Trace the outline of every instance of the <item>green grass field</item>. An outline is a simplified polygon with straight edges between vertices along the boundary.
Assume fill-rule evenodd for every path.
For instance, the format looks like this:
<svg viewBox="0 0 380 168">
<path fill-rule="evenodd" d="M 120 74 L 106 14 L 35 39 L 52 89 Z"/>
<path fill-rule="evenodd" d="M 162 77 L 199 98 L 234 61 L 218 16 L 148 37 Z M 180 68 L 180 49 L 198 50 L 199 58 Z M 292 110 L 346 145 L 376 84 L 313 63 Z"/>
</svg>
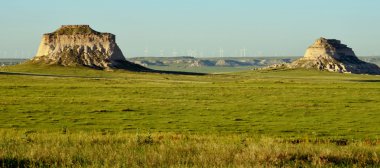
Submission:
<svg viewBox="0 0 380 168">
<path fill-rule="evenodd" d="M 137 133 L 152 134 L 154 145 L 128 151 L 140 150 L 136 160 L 114 160 L 103 165 L 110 166 L 113 162 L 129 167 L 151 166 L 164 167 L 203 167 L 197 152 L 201 153 L 213 149 L 227 155 L 224 161 L 212 162 L 212 157 L 207 167 L 213 167 L 265 165 L 265 158 L 260 160 L 249 147 L 264 145 L 263 139 L 273 141 L 300 142 L 300 144 L 277 143 L 279 151 L 271 156 L 278 161 L 267 160 L 271 166 L 292 165 L 330 166 L 349 165 L 375 165 L 379 163 L 380 125 L 380 76 L 344 74 L 303 70 L 251 71 L 203 75 L 177 75 L 118 71 L 108 72 L 79 68 L 65 68 L 57 66 L 18 65 L 11 67 L 2 67 L 0 75 L 0 125 L 3 137 L 0 141 L 0 164 L 10 165 L 22 162 L 39 167 L 37 163 L 70 166 L 77 165 L 98 167 L 102 162 L 95 161 L 96 157 L 89 154 L 91 144 L 84 144 L 88 153 L 67 152 L 68 158 L 83 157 L 85 162 L 69 162 L 57 153 L 52 152 L 51 157 L 39 158 L 26 151 L 41 151 L 45 144 L 53 146 L 57 150 L 72 149 L 83 140 L 79 137 L 97 136 L 108 150 L 124 146 L 127 141 L 119 142 L 118 135 L 136 143 Z M 182 151 L 187 154 L 166 162 L 170 153 L 161 153 L 164 147 L 173 148 L 175 154 L 182 146 L 159 144 L 161 135 L 164 141 L 169 141 L 173 135 L 191 137 L 180 142 L 189 149 Z M 246 159 L 236 163 L 234 152 L 226 152 L 246 138 L 250 140 L 247 148 L 243 147 L 242 151 L 246 151 Z M 140 160 L 152 150 L 163 155 L 161 159 L 157 156 L 152 164 Z M 316 159 L 310 156 L 320 157 L 325 150 L 330 151 L 326 156 L 333 155 L 338 161 Z M 19 139 L 18 150 L 13 150 L 9 137 Z M 335 142 L 351 142 L 348 146 L 338 147 Z M 306 158 L 298 158 L 302 153 L 296 151 L 305 149 Z M 292 148 L 289 153 L 296 155 L 288 156 L 281 150 Z M 28 137 L 32 133 L 31 142 L 25 142 L 24 136 Z M 333 152 L 335 149 L 343 153 L 353 153 L 350 156 Z M 196 142 L 199 137 L 205 140 L 198 146 Z M 285 156 L 283 160 L 276 155 L 282 152 Z M 73 144 L 66 140 L 74 135 Z M 102 135 L 110 136 L 103 143 Z M 249 162 L 250 155 L 257 160 Z M 365 142 L 371 142 L 369 146 L 361 145 Z M 319 141 L 326 142 L 321 144 L 311 144 Z M 264 150 L 274 150 L 269 146 Z M 116 154 L 125 154 L 116 150 Z M 359 157 L 371 157 L 368 160 Z M 191 153 L 193 147 L 196 153 Z"/>
<path fill-rule="evenodd" d="M 157 70 L 172 71 L 194 72 L 201 73 L 227 73 L 234 72 L 247 71 L 254 68 L 251 66 L 245 66 L 227 67 L 222 67 L 212 66 L 206 67 L 208 66 L 198 67 L 190 67 L 176 66 L 172 65 L 170 66 L 149 66 L 149 68 Z"/>
</svg>

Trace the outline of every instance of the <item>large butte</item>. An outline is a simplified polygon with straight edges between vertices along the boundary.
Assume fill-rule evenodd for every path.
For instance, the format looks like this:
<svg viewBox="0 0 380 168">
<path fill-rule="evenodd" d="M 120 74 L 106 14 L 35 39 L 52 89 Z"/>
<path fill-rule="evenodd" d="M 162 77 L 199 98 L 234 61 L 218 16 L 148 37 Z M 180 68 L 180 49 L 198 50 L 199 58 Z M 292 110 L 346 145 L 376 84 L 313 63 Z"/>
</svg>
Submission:
<svg viewBox="0 0 380 168">
<path fill-rule="evenodd" d="M 275 65 L 268 67 L 271 68 L 290 68 L 294 69 L 298 68 L 309 69 L 315 69 L 323 71 L 337 72 L 342 73 L 367 74 L 380 74 L 380 69 L 377 65 L 365 62 L 359 59 L 355 54 L 353 50 L 346 45 L 341 43 L 341 41 L 333 39 L 319 38 L 307 49 L 305 55 L 301 58 L 289 64 Z"/>
<path fill-rule="evenodd" d="M 64 25 L 57 30 L 51 33 L 44 34 L 42 39 L 36 56 L 29 61 L 29 63 L 69 66 L 83 66 L 98 69 L 110 70 L 111 69 L 123 69 L 135 71 L 148 71 L 149 69 L 139 65 L 130 62 L 126 60 L 122 52 L 116 43 L 114 34 L 108 33 L 101 33 L 91 29 L 89 25 Z"/>
</svg>

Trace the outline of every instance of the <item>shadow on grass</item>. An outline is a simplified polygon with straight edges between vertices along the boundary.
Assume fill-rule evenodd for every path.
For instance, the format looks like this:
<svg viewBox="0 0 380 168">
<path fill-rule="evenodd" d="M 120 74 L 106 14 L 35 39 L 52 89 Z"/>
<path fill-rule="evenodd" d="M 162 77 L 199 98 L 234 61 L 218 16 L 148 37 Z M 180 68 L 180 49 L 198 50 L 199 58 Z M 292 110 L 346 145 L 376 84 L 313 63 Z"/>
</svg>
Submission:
<svg viewBox="0 0 380 168">
<path fill-rule="evenodd" d="M 95 79 L 102 78 L 106 78 L 104 77 L 90 77 L 82 76 L 66 75 L 62 75 L 46 74 L 33 73 L 15 72 L 0 72 L 0 75 L 12 75 L 29 76 L 33 76 L 50 77 L 63 77 L 80 78 L 97 78 Z"/>
<path fill-rule="evenodd" d="M 84 70 L 93 70 L 104 71 L 109 69 L 106 69 L 94 66 L 79 65 L 75 66 L 52 65 L 41 63 L 36 63 L 32 61 L 26 61 L 26 62 L 16 65 L 10 67 L 20 67 L 22 68 L 21 72 L 17 72 L 17 70 L 13 72 L 8 70 L 0 71 L 0 75 L 16 75 L 31 76 L 54 77 L 59 77 L 82 78 L 88 78 L 93 79 L 106 78 L 108 77 L 90 76 L 79 75 L 75 75 L 67 74 L 69 75 L 59 74 L 49 74 L 49 71 L 51 71 L 51 68 L 58 68 L 58 70 L 62 70 L 62 68 L 69 70 L 72 68 L 76 68 Z M 185 75 L 194 75 L 196 76 L 207 75 L 207 73 L 187 72 L 175 71 L 155 70 L 130 62 L 126 61 L 122 61 L 115 64 L 114 68 L 108 70 L 122 70 L 118 72 L 134 72 L 162 74 Z M 39 72 L 28 71 L 35 69 L 44 70 Z M 46 73 L 43 71 L 46 70 Z M 7 65 L 5 68 L 6 69 Z M 79 72 L 74 72 L 77 73 Z"/>
<path fill-rule="evenodd" d="M 370 83 L 380 83 L 380 80 L 348 80 L 352 82 L 357 82 Z"/>
<path fill-rule="evenodd" d="M 297 154 L 289 157 L 290 158 L 283 161 L 286 163 L 293 163 L 302 162 L 307 164 L 313 165 L 313 162 L 318 161 L 327 165 L 333 165 L 332 167 L 336 166 L 339 167 L 350 167 L 354 165 L 356 165 L 359 167 L 369 167 L 376 166 L 378 163 L 375 161 L 368 159 L 361 159 L 345 157 L 335 156 L 319 156 L 317 157 L 312 155 L 302 154 Z"/>
<path fill-rule="evenodd" d="M 66 164 L 68 164 L 61 161 L 56 160 L 44 161 L 24 159 L 12 158 L 0 158 L 0 167 L 15 167 L 19 168 L 34 167 L 51 167 L 54 165 L 65 167 L 66 166 L 61 166 Z M 90 164 L 90 161 L 78 155 L 72 157 L 72 164 L 82 167 L 82 166 L 86 167 L 86 165 Z"/>
<path fill-rule="evenodd" d="M 34 162 L 26 159 L 8 158 L 0 158 L 0 167 L 18 167 L 22 168 L 27 167 L 49 167 L 49 165 L 42 162 Z"/>
<path fill-rule="evenodd" d="M 167 74 L 182 75 L 193 75 L 198 76 L 196 75 L 200 76 L 203 75 L 207 75 L 207 73 L 204 73 L 190 72 L 174 71 L 170 71 L 156 70 L 150 70 L 152 71 L 148 71 L 146 72 L 158 73 L 163 74 Z"/>
<path fill-rule="evenodd" d="M 93 76 L 95 77 L 88 76 L 84 76 L 66 75 L 46 74 L 36 73 L 18 72 L 0 72 L 0 75 L 13 75 L 28 76 L 32 76 L 51 77 L 58 77 L 77 78 L 87 78 L 91 79 L 108 78 L 106 77 L 99 77 Z M 153 73 L 164 74 L 183 75 L 190 75 L 199 76 L 208 75 L 205 73 L 185 72 L 175 71 L 168 71 L 154 70 L 150 70 L 148 71 L 131 71 L 134 72 L 138 72 Z"/>
</svg>

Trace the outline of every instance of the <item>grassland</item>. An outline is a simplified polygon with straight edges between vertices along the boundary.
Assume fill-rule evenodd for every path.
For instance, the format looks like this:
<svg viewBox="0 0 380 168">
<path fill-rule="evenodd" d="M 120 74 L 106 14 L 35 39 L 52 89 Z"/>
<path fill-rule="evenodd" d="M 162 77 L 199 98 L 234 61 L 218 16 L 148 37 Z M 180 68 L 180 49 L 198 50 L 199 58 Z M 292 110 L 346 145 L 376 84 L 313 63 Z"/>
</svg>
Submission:
<svg viewBox="0 0 380 168">
<path fill-rule="evenodd" d="M 36 166 L 47 164 L 61 166 L 107 166 L 116 165 L 130 167 L 146 166 L 151 167 L 195 167 L 260 166 L 268 164 L 270 166 L 340 166 L 344 165 L 375 166 L 379 164 L 380 108 L 380 76 L 342 74 L 301 70 L 253 71 L 204 75 L 178 75 L 128 72 L 124 71 L 105 72 L 81 68 L 67 68 L 52 66 L 19 65 L 11 67 L 2 67 L 0 77 L 0 125 L 2 137 L 0 141 L 0 162 L 7 165 L 23 163 Z"/>
<path fill-rule="evenodd" d="M 141 133 L 130 134 L 126 133 L 102 133 L 92 132 L 72 133 L 63 131 L 54 133 L 48 132 L 31 132 L 0 130 L 1 139 L 0 166 L 5 167 L 102 167 L 353 167 L 377 167 L 380 162 L 379 154 L 380 150 L 380 141 L 358 141 L 345 144 L 329 141 L 306 141 L 299 143 L 276 138 L 260 137 L 233 134 L 220 136 L 215 134 L 205 135 L 192 134 L 156 133 L 151 134 Z"/>
</svg>

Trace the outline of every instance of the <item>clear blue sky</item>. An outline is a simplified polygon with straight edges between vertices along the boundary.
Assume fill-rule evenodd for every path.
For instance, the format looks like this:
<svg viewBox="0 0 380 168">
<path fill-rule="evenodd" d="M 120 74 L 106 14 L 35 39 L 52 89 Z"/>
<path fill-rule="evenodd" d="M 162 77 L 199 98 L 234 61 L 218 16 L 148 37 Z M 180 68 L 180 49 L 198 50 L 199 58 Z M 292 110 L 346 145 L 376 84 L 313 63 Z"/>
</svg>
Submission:
<svg viewBox="0 0 380 168">
<path fill-rule="evenodd" d="M 32 57 L 36 52 L 43 33 L 51 32 L 65 24 L 88 24 L 98 31 L 116 34 L 118 44 L 127 57 L 144 56 L 146 47 L 149 55 L 159 56 L 161 52 L 170 56 L 174 50 L 180 55 L 185 55 L 187 50 L 202 52 L 204 56 L 218 56 L 219 48 L 224 48 L 224 56 L 239 56 L 239 50 L 246 47 L 248 56 L 300 56 L 304 54 L 305 49 L 319 37 L 336 38 L 353 48 L 358 56 L 380 55 L 380 0 L 374 0 L 106 0 L 0 0 L 0 19 L 1 23 L 0 40 L 0 57 Z"/>
</svg>

